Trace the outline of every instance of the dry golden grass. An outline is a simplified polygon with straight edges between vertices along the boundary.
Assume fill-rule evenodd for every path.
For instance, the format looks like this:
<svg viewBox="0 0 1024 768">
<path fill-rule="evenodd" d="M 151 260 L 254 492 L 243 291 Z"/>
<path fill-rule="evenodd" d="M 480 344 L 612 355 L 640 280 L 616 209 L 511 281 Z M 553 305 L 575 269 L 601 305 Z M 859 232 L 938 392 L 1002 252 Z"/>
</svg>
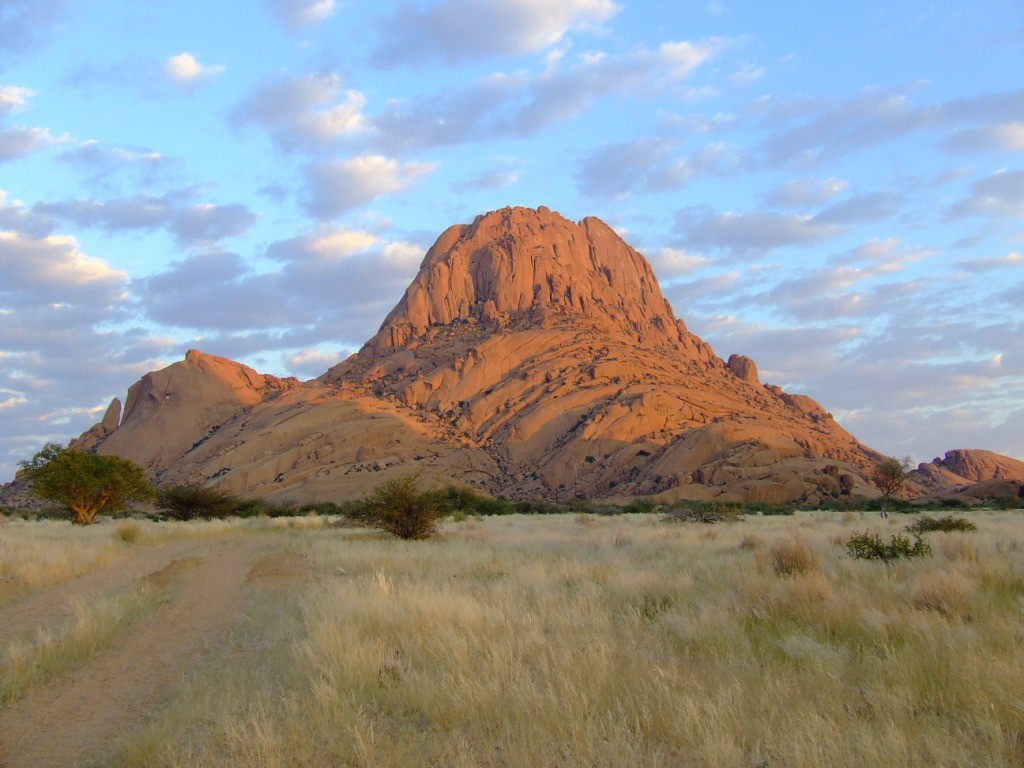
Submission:
<svg viewBox="0 0 1024 768">
<path fill-rule="evenodd" d="M 88 572 L 114 564 L 131 552 L 131 544 L 156 544 L 178 540 L 208 538 L 221 535 L 281 528 L 307 529 L 324 526 L 324 519 L 312 516 L 297 518 L 201 521 L 158 523 L 148 520 L 114 520 L 102 517 L 97 524 L 84 527 L 73 526 L 69 521 L 30 521 L 7 518 L 0 528 L 0 606 L 40 588 L 61 584 Z"/>
<path fill-rule="evenodd" d="M 778 542 L 771 547 L 770 558 L 773 572 L 780 575 L 806 574 L 818 570 L 818 554 L 798 535 L 794 535 L 792 538 Z"/>
<path fill-rule="evenodd" d="M 8 599 L 29 589 L 60 583 L 88 571 L 114 563 L 123 555 L 123 546 L 119 546 L 107 524 L 75 529 L 67 521 L 35 521 L 10 520 L 0 528 L 0 605 Z"/>
<path fill-rule="evenodd" d="M 714 526 L 661 524 L 655 516 L 497 518 L 447 523 L 439 540 L 400 542 L 363 530 L 282 526 L 289 550 L 303 552 L 320 576 L 294 589 L 257 591 L 229 642 L 211 652 L 144 731 L 127 739 L 109 764 L 127 766 L 805 766 L 1009 766 L 1024 763 L 1024 550 L 1016 545 L 1024 519 L 1012 513 L 974 513 L 980 531 L 969 538 L 975 557 L 963 557 L 958 543 L 928 559 L 883 564 L 850 559 L 841 543 L 855 529 L 899 530 L 876 518 L 812 513 Z M 817 565 L 776 574 L 773 553 L 795 551 L 799 561 Z"/>
<path fill-rule="evenodd" d="M 113 641 L 126 626 L 152 608 L 162 596 L 157 590 L 140 587 L 117 595 L 100 599 L 89 604 L 76 601 L 73 605 L 73 618 L 57 632 L 40 629 L 33 638 L 0 643 L 0 705 L 8 704 L 29 690 L 99 652 Z"/>
</svg>

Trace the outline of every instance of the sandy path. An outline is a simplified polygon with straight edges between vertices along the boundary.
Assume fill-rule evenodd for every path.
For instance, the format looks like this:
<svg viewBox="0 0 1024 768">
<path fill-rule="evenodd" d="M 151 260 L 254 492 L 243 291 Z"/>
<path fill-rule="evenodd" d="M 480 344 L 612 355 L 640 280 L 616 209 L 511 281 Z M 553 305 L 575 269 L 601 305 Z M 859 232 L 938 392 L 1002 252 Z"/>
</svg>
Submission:
<svg viewBox="0 0 1024 768">
<path fill-rule="evenodd" d="M 155 546 L 143 545 L 114 564 L 91 571 L 64 583 L 35 592 L 0 609 L 0 643 L 32 636 L 42 627 L 58 632 L 60 626 L 72 620 L 75 602 L 87 602 L 129 588 L 136 579 L 159 570 L 174 560 L 201 553 L 206 545 L 212 546 L 216 540 L 183 540 Z"/>
<path fill-rule="evenodd" d="M 246 578 L 259 553 L 270 551 L 276 544 L 272 533 L 198 542 L 183 542 L 185 549 L 161 547 L 161 560 L 178 553 L 187 556 L 168 562 L 155 578 L 157 582 L 171 574 L 180 581 L 180 597 L 131 625 L 119 642 L 83 666 L 24 697 L 0 715 L 0 767 L 9 768 L 83 765 L 108 751 L 120 737 L 140 727 L 149 711 L 163 700 L 203 652 L 222 637 L 245 608 Z"/>
</svg>

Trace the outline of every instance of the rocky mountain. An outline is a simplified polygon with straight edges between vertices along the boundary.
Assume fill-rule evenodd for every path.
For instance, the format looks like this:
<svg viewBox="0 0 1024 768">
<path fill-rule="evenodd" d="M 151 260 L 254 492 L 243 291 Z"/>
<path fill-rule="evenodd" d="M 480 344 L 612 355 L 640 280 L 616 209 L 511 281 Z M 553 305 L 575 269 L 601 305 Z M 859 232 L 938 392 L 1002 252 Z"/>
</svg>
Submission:
<svg viewBox="0 0 1024 768">
<path fill-rule="evenodd" d="M 971 450 L 960 449 L 946 452 L 943 458 L 936 457 L 931 463 L 922 463 L 910 476 L 926 495 L 937 496 L 959 495 L 978 498 L 990 498 L 1002 496 L 1013 496 L 1024 497 L 1024 462 L 989 451 L 976 449 Z"/>
<path fill-rule="evenodd" d="M 507 208 L 447 229 L 427 253 L 416 277 L 374 337 L 357 353 L 309 383 L 262 375 L 240 364 L 191 350 L 182 361 L 146 376 L 129 390 L 122 416 L 116 399 L 102 421 L 77 440 L 78 446 L 137 460 L 161 482 L 215 482 L 239 493 L 292 501 L 340 500 L 364 493 L 389 477 L 418 471 L 439 481 L 463 483 L 491 493 L 562 500 L 643 494 L 756 501 L 817 501 L 845 493 L 873 493 L 867 476 L 882 455 L 858 442 L 812 399 L 760 382 L 755 362 L 737 354 L 724 361 L 673 314 L 647 261 L 603 222 L 591 217 L 576 224 L 547 209 Z M 920 485 L 948 486 L 1021 470 L 1024 464 L 992 454 L 953 451 Z"/>
</svg>

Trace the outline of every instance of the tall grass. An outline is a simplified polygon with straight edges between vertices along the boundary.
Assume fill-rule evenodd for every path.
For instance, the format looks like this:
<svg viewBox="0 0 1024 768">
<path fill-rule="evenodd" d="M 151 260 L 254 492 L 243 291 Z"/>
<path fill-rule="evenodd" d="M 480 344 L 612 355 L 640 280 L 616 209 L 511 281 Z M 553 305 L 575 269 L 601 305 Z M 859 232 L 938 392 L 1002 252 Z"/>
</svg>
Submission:
<svg viewBox="0 0 1024 768">
<path fill-rule="evenodd" d="M 406 543 L 356 531 L 313 529 L 292 533 L 321 574 L 297 592 L 258 591 L 230 643 L 215 653 L 144 733 L 123 744 L 117 765 L 302 766 L 675 766 L 738 765 L 845 766 L 1019 765 L 1024 758 L 1024 650 L 1020 641 L 1024 564 L 1021 547 L 1006 547 L 1019 524 L 1011 514 L 981 514 L 972 541 L 976 558 L 966 558 L 954 547 L 929 561 L 867 562 L 849 558 L 841 541 L 865 521 L 813 514 L 751 519 L 718 528 L 713 540 L 703 535 L 707 526 L 661 523 L 651 516 L 592 518 L 583 526 L 569 516 L 530 518 L 516 516 L 449 523 L 437 541 Z M 765 552 L 791 556 L 795 540 L 817 567 L 776 570 L 765 566 Z"/>
<path fill-rule="evenodd" d="M 41 628 L 33 638 L 10 641 L 0 646 L 0 705 L 8 704 L 32 688 L 64 672 L 94 655 L 113 642 L 126 627 L 156 605 L 160 595 L 158 591 L 144 587 L 136 587 L 118 595 L 102 598 L 90 604 L 79 601 L 73 602 L 73 618 L 57 632 Z"/>
</svg>

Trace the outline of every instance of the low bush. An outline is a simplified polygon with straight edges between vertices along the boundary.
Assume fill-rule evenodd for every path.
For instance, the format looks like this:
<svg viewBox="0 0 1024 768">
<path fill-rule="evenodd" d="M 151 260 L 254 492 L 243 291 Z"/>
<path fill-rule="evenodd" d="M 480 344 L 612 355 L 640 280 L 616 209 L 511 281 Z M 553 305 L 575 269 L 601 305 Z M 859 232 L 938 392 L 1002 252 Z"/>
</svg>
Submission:
<svg viewBox="0 0 1024 768">
<path fill-rule="evenodd" d="M 790 516 L 795 515 L 796 508 L 793 504 L 760 502 L 762 503 L 748 503 L 743 506 L 743 512 L 746 514 L 760 514 L 764 516 Z"/>
<path fill-rule="evenodd" d="M 964 532 L 972 532 L 977 530 L 977 526 L 972 522 L 963 518 L 951 516 L 940 518 L 934 518 L 927 516 L 923 516 L 905 527 L 908 532 L 918 535 L 932 531 L 951 532 L 955 531 Z"/>
<path fill-rule="evenodd" d="M 652 497 L 637 497 L 624 506 L 621 511 L 626 514 L 648 514 L 654 511 L 656 503 Z"/>
<path fill-rule="evenodd" d="M 534 500 L 522 500 L 514 502 L 514 511 L 519 514 L 561 514 L 570 511 L 577 511 L 577 513 L 586 513 L 579 510 L 570 510 L 557 503 Z"/>
<path fill-rule="evenodd" d="M 968 502 L 963 499 L 957 498 L 943 498 L 937 500 L 937 507 L 944 509 L 968 509 L 972 506 Z"/>
<path fill-rule="evenodd" d="M 438 492 L 440 503 L 446 506 L 450 514 L 460 512 L 468 516 L 473 515 L 489 516 L 511 514 L 517 511 L 514 503 L 503 497 L 491 497 L 463 486 L 448 485 Z"/>
<path fill-rule="evenodd" d="M 224 489 L 196 484 L 184 484 L 173 486 L 164 486 L 157 489 L 156 507 L 161 518 L 183 521 L 198 519 L 220 519 L 236 514 L 241 506 L 248 503 Z"/>
<path fill-rule="evenodd" d="M 299 508 L 299 512 L 303 514 L 309 514 L 311 513 L 322 516 L 335 516 L 343 514 L 341 506 L 333 502 L 317 502 L 304 504 Z"/>
<path fill-rule="evenodd" d="M 901 534 L 893 534 L 888 544 L 884 543 L 877 533 L 866 532 L 855 533 L 847 540 L 846 544 L 849 554 L 856 559 L 879 560 L 886 562 L 901 558 L 910 558 L 931 556 L 932 552 L 930 545 L 917 535 L 912 545 L 908 537 Z"/>
<path fill-rule="evenodd" d="M 1008 497 L 998 497 L 988 500 L 988 504 L 999 510 L 1011 510 L 1024 509 L 1024 498 Z"/>
<path fill-rule="evenodd" d="M 298 511 L 296 507 L 285 504 L 277 503 L 261 499 L 240 499 L 238 504 L 233 514 L 243 518 L 266 517 L 283 517 L 294 516 Z"/>
<path fill-rule="evenodd" d="M 451 512 L 451 508 L 447 505 L 444 491 L 434 491 L 420 492 L 418 485 L 418 475 L 411 475 L 389 481 L 378 487 L 366 500 L 366 504 L 370 525 L 406 540 L 416 540 L 429 538 L 437 533 L 439 520 Z"/>
<path fill-rule="evenodd" d="M 881 512 L 883 499 L 879 498 L 869 498 L 858 495 L 834 499 L 824 503 L 821 508 L 825 510 L 845 512 L 850 511 L 868 511 Z M 910 513 L 920 510 L 907 500 L 896 498 L 889 498 L 886 511 L 896 513 Z"/>
</svg>

